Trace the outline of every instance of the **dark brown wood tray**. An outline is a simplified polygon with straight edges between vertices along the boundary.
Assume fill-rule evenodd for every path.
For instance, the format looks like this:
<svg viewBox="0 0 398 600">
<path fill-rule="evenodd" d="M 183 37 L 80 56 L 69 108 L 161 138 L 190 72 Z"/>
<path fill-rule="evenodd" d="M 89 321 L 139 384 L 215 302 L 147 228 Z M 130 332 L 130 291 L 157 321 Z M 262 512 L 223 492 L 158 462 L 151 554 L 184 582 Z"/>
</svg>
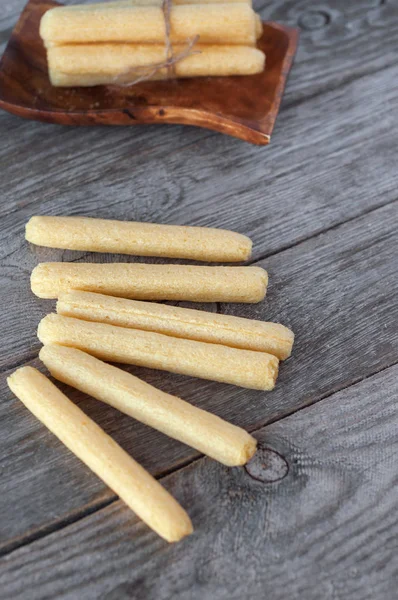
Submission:
<svg viewBox="0 0 398 600">
<path fill-rule="evenodd" d="M 297 48 L 298 30 L 270 22 L 264 22 L 264 33 L 258 44 L 268 57 L 265 71 L 258 75 L 235 77 L 194 78 L 160 82 L 142 82 L 130 88 L 111 86 L 100 86 L 89 88 L 56 88 L 51 86 L 48 76 L 45 50 L 39 35 L 39 22 L 45 11 L 58 4 L 50 0 L 29 0 L 16 26 L 0 63 L 0 108 L 25 118 L 66 125 L 132 125 L 146 123 L 167 123 L 196 125 L 231 135 L 256 144 L 269 144 L 287 78 Z"/>
</svg>

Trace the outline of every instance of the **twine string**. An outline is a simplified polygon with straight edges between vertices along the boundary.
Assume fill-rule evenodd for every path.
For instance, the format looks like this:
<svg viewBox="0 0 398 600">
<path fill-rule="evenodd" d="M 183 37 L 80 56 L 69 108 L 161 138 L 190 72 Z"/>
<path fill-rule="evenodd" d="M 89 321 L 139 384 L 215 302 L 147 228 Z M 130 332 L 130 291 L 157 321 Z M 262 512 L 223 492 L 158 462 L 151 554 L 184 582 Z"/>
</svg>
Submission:
<svg viewBox="0 0 398 600">
<path fill-rule="evenodd" d="M 129 68 L 115 77 L 113 82 L 122 87 L 128 87 L 136 85 L 140 82 L 150 80 L 157 73 L 163 69 L 167 69 L 167 79 L 176 77 L 175 65 L 188 57 L 197 54 L 201 52 L 193 49 L 200 39 L 198 34 L 194 38 L 186 40 L 186 46 L 178 53 L 174 53 L 171 38 L 171 16 L 172 0 L 163 0 L 162 5 L 162 9 L 165 25 L 165 53 L 166 57 L 164 61 L 143 66 L 137 66 Z M 127 80 L 131 75 L 131 80 Z"/>
</svg>

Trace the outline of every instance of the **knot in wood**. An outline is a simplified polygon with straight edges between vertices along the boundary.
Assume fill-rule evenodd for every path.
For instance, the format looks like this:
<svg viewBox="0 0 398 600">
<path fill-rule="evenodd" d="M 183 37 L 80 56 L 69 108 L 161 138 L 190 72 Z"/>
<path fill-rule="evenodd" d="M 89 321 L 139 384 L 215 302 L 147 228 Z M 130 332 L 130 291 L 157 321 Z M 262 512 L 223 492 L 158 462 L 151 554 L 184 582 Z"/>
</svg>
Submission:
<svg viewBox="0 0 398 600">
<path fill-rule="evenodd" d="M 264 447 L 259 447 L 253 458 L 245 467 L 248 474 L 254 479 L 266 483 L 273 483 L 281 480 L 288 474 L 289 468 L 287 461 L 284 457 L 274 450 Z"/>
<path fill-rule="evenodd" d="M 329 24 L 331 19 L 329 14 L 325 10 L 315 11 L 311 10 L 302 15 L 299 19 L 299 26 L 303 29 L 311 31 L 323 28 Z"/>
</svg>

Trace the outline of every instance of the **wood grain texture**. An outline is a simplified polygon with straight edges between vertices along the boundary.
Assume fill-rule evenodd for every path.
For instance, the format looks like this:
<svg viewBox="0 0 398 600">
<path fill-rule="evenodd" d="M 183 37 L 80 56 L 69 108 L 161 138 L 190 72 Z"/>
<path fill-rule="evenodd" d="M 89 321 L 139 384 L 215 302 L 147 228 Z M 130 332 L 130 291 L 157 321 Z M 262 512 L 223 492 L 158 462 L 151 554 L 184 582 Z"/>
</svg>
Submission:
<svg viewBox="0 0 398 600">
<path fill-rule="evenodd" d="M 106 125 L 177 124 L 194 125 L 221 132 L 260 145 L 268 144 L 274 127 L 287 77 L 297 48 L 298 30 L 277 24 L 263 23 L 263 34 L 256 44 L 267 56 L 267 68 L 260 74 L 244 77 L 229 77 L 193 78 L 170 81 L 142 82 L 132 87 L 98 86 L 87 88 L 59 88 L 52 86 L 49 79 L 46 52 L 39 32 L 41 20 L 46 11 L 59 4 L 50 0 L 29 0 L 14 30 L 0 63 L 0 108 L 25 118 L 64 125 Z"/>
<path fill-rule="evenodd" d="M 308 0 L 293 2 L 282 0 L 254 0 L 254 5 L 264 20 L 273 20 L 301 28 L 299 50 L 291 76 L 288 90 L 284 100 L 284 106 L 301 101 L 309 95 L 322 93 L 331 88 L 337 88 L 346 82 L 370 73 L 375 73 L 382 69 L 397 63 L 398 53 L 398 12 L 396 0 L 369 0 L 350 2 L 343 0 L 328 0 L 318 3 Z"/>
<path fill-rule="evenodd" d="M 284 130 L 275 134 L 276 142 L 266 161 L 257 148 L 231 144 L 222 138 L 203 140 L 200 146 L 193 145 L 167 151 L 173 144 L 172 136 L 164 139 L 155 154 L 138 154 L 148 141 L 143 132 L 130 142 L 127 138 L 118 144 L 106 135 L 110 130 L 80 129 L 84 142 L 74 135 L 76 130 L 43 125 L 46 132 L 36 129 L 37 124 L 20 121 L 18 127 L 5 130 L 8 149 L 0 147 L 0 156 L 6 167 L 7 177 L 0 178 L 2 241 L 0 248 L 0 300 L 5 309 L 0 331 L 4 343 L 0 353 L 0 369 L 33 357 L 37 349 L 35 330 L 38 322 L 50 305 L 35 301 L 29 290 L 28 281 L 29 273 L 39 260 L 78 260 L 88 258 L 85 254 L 51 251 L 27 246 L 23 238 L 24 224 L 32 214 L 76 214 L 148 221 L 198 225 L 210 225 L 234 229 L 254 239 L 254 261 L 264 254 L 272 254 L 303 239 L 396 199 L 398 178 L 394 150 L 398 143 L 398 123 L 394 116 L 394 107 L 398 99 L 398 67 L 383 72 L 352 83 L 343 88 L 312 99 L 297 110 L 293 107 L 283 112 Z M 368 118 L 368 110 L 378 111 L 378 123 Z M 29 177 L 21 177 L 20 160 L 25 164 Z M 94 260 L 111 260 L 100 256 Z"/>
<path fill-rule="evenodd" d="M 283 456 L 289 467 L 287 475 L 268 484 L 251 477 L 244 468 L 227 469 L 205 458 L 162 481 L 189 511 L 196 528 L 195 534 L 180 544 L 170 547 L 150 532 L 119 501 L 89 517 L 11 554 L 3 560 L 0 581 L 3 600 L 43 600 L 52 598 L 92 600 L 99 598 L 110 600 L 206 600 L 241 599 L 260 600 L 307 599 L 393 600 L 396 596 L 398 520 L 398 500 L 396 490 L 398 447 L 396 434 L 398 423 L 398 368 L 394 367 L 258 432 L 257 436 L 265 452 L 257 454 L 256 461 L 266 460 L 271 451 Z"/>
<path fill-rule="evenodd" d="M 115 498 L 71 456 L 12 398 L 5 385 L 5 371 L 36 356 L 39 345 L 34 334 L 38 321 L 54 304 L 35 299 L 28 290 L 29 271 L 41 260 L 93 260 L 90 255 L 28 247 L 23 240 L 24 224 L 32 214 L 71 214 L 231 228 L 254 237 L 255 259 L 270 270 L 271 280 L 268 301 L 254 310 L 235 306 L 236 314 L 278 320 L 294 328 L 298 337 L 293 356 L 283 367 L 279 387 L 270 395 L 248 394 L 230 387 L 137 369 L 133 370 L 148 381 L 250 429 L 298 410 L 397 362 L 397 257 L 395 225 L 397 212 L 397 81 L 398 13 L 395 0 L 324 1 L 320 7 L 309 0 L 266 2 L 261 16 L 303 28 L 300 47 L 271 147 L 266 150 L 190 127 L 72 128 L 27 122 L 0 111 L 0 186 L 2 235 L 0 245 L 0 303 L 2 307 L 0 365 L 0 451 L 1 455 L 0 534 L 2 552 L 27 544 L 4 559 L 0 589 L 5 598 L 74 598 L 210 598 L 242 598 L 247 589 L 254 600 L 291 598 L 373 600 L 395 598 L 393 553 L 397 550 L 393 480 L 390 446 L 395 419 L 396 369 L 392 369 L 265 429 L 264 442 L 288 459 L 289 475 L 270 485 L 246 478 L 241 470 L 226 471 L 203 461 L 172 478 L 169 484 L 191 512 L 201 537 L 194 551 L 183 546 L 168 554 L 118 503 L 33 545 L 28 542 L 87 515 Z M 88 398 L 72 392 L 71 397 L 135 457 L 159 477 L 197 457 L 185 447 Z M 0 0 L 0 52 L 26 0 Z M 277 479 L 284 474 L 284 461 L 264 453 L 264 465 L 252 465 L 252 477 Z M 318 410 L 336 400 L 333 409 L 318 417 Z M 308 429 L 300 419 L 311 412 Z M 350 408 L 344 409 L 345 394 L 350 394 Z M 117 260 L 121 257 L 98 256 L 96 260 Z"/>
<path fill-rule="evenodd" d="M 266 302 L 255 306 L 234 306 L 235 313 L 243 316 L 280 321 L 291 327 L 297 335 L 292 357 L 282 365 L 277 387 L 272 393 L 252 392 L 231 386 L 196 380 L 147 369 L 130 368 L 132 372 L 163 390 L 176 395 L 251 431 L 326 396 L 398 361 L 398 309 L 396 298 L 398 293 L 396 233 L 395 219 L 398 207 L 395 203 L 276 255 L 260 264 L 269 269 L 273 282 Z M 3 492 L 0 496 L 0 536 L 3 552 L 19 544 L 23 535 L 35 536 L 44 527 L 52 527 L 100 505 L 113 497 L 105 487 L 70 455 L 61 446 L 8 392 L 2 379 L 0 394 L 2 398 L 0 423 L 7 435 L 0 437 L 0 452 L 3 458 Z M 137 460 L 153 473 L 159 476 L 198 456 L 195 452 L 95 401 L 73 392 L 72 397 Z M 230 312 L 232 306 L 224 305 L 225 312 Z M 15 452 L 18 457 L 17 470 Z"/>
</svg>

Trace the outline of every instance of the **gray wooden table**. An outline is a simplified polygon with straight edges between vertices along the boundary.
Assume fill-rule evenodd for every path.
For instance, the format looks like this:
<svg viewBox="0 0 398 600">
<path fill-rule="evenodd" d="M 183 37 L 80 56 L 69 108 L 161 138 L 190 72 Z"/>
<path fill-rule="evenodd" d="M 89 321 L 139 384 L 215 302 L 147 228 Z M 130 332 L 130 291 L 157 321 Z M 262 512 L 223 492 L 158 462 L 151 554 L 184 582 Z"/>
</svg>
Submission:
<svg viewBox="0 0 398 600">
<path fill-rule="evenodd" d="M 209 131 L 187 127 L 69 128 L 33 123 L 0 112 L 0 196 L 1 200 L 0 291 L 1 320 L 0 379 L 0 599 L 10 599 L 265 600 L 391 600 L 397 597 L 398 575 L 398 233 L 398 2 L 394 0 L 321 1 L 264 1 L 261 16 L 302 28 L 301 44 L 270 147 L 262 149 Z M 32 214 L 69 214 L 231 228 L 254 238 L 254 262 L 271 273 L 267 301 L 255 306 L 213 306 L 213 310 L 282 322 L 295 330 L 297 340 L 292 358 L 283 365 L 276 391 L 265 394 L 143 369 L 130 369 L 152 383 L 250 430 L 260 442 L 260 451 L 250 467 L 229 469 L 85 396 L 67 390 L 82 408 L 167 487 L 189 511 L 196 534 L 171 547 L 148 530 L 97 478 L 73 457 L 10 393 L 4 380 L 11 371 L 24 363 L 39 366 L 36 324 L 54 305 L 34 298 L 29 289 L 29 272 L 40 260 L 116 260 L 110 257 L 29 247 L 24 240 L 24 224 Z M 4 47 L 24 0 L 0 0 L 0 51 Z"/>
</svg>

